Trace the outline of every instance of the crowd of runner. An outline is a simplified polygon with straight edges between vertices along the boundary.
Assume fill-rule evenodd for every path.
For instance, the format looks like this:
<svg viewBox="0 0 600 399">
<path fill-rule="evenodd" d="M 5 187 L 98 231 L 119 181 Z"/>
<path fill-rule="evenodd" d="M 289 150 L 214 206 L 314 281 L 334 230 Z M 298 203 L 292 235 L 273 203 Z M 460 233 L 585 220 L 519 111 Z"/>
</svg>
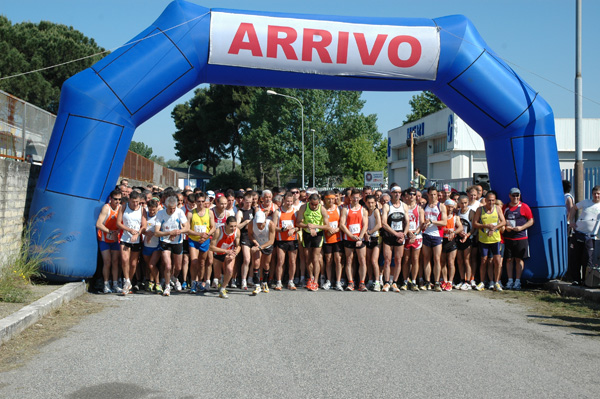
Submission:
<svg viewBox="0 0 600 399">
<path fill-rule="evenodd" d="M 530 208 L 522 202 L 519 188 L 510 189 L 510 199 L 504 205 L 493 190 L 485 192 L 478 184 L 458 193 L 445 184 L 440 191 L 434 186 L 422 191 L 412 187 L 404 190 L 395 183 L 386 191 L 369 188 L 324 191 L 276 188 L 259 192 L 249 189 L 203 192 L 198 189 L 160 189 L 155 186 L 131 188 L 125 180 L 111 193 L 96 222 L 99 246 L 102 257 L 103 292 L 125 294 L 143 290 L 169 296 L 172 290 L 194 294 L 212 290 L 227 299 L 229 288 L 251 291 L 253 295 L 274 290 L 306 288 L 311 291 L 319 290 L 397 292 L 408 290 L 416 291 L 489 290 L 521 289 L 521 273 L 529 251 L 527 230 L 535 223 Z M 508 278 L 504 285 L 500 282 L 504 267 Z"/>
</svg>

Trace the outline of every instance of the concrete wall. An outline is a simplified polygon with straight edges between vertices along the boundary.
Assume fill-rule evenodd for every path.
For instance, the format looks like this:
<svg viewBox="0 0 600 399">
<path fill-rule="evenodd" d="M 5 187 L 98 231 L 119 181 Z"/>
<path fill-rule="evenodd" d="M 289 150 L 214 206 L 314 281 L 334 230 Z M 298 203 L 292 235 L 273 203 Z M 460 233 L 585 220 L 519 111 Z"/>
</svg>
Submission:
<svg viewBox="0 0 600 399">
<path fill-rule="evenodd" d="M 29 217 L 29 210 L 32 197 L 41 167 L 23 162 L 0 158 L 0 264 L 4 264 L 9 257 L 16 253 L 19 249 L 25 220 Z"/>
</svg>

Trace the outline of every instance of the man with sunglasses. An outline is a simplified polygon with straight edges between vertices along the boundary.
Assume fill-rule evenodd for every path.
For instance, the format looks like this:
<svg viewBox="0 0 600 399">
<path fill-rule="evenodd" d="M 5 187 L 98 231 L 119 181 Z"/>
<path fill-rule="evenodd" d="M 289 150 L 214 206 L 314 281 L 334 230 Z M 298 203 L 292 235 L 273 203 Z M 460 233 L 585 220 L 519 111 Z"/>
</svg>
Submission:
<svg viewBox="0 0 600 399">
<path fill-rule="evenodd" d="M 121 206 L 122 193 L 118 190 L 113 190 L 110 195 L 110 202 L 102 207 L 101 211 L 96 224 L 99 247 L 103 262 L 103 267 L 102 272 L 104 280 L 104 284 L 103 291 L 105 294 L 114 292 L 110 287 L 109 281 L 110 273 L 112 273 L 114 291 L 120 291 L 117 281 L 118 279 L 118 270 L 120 254 L 119 234 L 119 230 L 116 223 Z"/>
<path fill-rule="evenodd" d="M 189 200 L 194 202 L 196 206 L 187 213 L 187 218 L 189 227 L 188 238 L 190 262 L 191 284 L 190 294 L 194 294 L 198 292 L 207 290 L 208 286 L 203 282 L 210 243 L 210 238 L 215 230 L 215 223 L 213 213 L 205 207 L 205 196 L 202 192 L 197 194 L 191 194 L 188 196 Z"/>
<path fill-rule="evenodd" d="M 521 290 L 521 284 L 520 278 L 524 267 L 524 260 L 529 256 L 528 239 L 527 229 L 534 224 L 534 219 L 531 210 L 527 204 L 521 202 L 521 193 L 519 189 L 515 187 L 510 190 L 510 202 L 504 206 L 504 213 L 506 224 L 504 235 L 503 235 L 505 246 L 504 256 L 506 261 L 508 280 L 506 287 L 508 289 Z M 516 278 L 513 283 L 513 262 L 516 270 Z"/>
</svg>

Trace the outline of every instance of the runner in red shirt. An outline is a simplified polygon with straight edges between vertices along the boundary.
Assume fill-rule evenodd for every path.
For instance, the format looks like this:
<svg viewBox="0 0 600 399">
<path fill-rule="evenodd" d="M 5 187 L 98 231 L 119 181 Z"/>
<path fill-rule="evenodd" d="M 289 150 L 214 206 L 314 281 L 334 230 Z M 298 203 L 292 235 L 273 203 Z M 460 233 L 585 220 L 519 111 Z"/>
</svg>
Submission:
<svg viewBox="0 0 600 399">
<path fill-rule="evenodd" d="M 505 231 L 503 235 L 505 246 L 504 254 L 506 261 L 508 280 L 506 288 L 517 290 L 521 289 L 521 283 L 520 279 L 524 266 L 524 260 L 529 256 L 528 239 L 527 229 L 534 224 L 534 219 L 531 210 L 528 205 L 520 201 L 521 191 L 517 188 L 510 189 L 510 202 L 504 206 L 503 210 L 506 222 Z M 513 283 L 513 263 L 514 261 L 516 272 L 516 278 Z"/>
</svg>

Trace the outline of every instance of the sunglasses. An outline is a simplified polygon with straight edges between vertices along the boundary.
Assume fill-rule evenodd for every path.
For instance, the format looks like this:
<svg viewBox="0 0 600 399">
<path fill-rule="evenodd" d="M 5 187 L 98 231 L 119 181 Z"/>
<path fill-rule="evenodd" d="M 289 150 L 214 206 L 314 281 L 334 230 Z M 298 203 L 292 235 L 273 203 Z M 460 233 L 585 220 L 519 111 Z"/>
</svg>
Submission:
<svg viewBox="0 0 600 399">
<path fill-rule="evenodd" d="M 417 195 L 416 192 L 409 192 L 408 194 L 412 196 L 416 196 Z"/>
<path fill-rule="evenodd" d="M 122 202 L 122 198 L 117 198 L 111 197 L 111 199 L 119 202 Z"/>
<path fill-rule="evenodd" d="M 518 197 L 521 195 L 519 194 L 510 194 L 511 197 Z"/>
<path fill-rule="evenodd" d="M 293 194 L 299 194 L 299 191 L 289 191 Z"/>
</svg>

